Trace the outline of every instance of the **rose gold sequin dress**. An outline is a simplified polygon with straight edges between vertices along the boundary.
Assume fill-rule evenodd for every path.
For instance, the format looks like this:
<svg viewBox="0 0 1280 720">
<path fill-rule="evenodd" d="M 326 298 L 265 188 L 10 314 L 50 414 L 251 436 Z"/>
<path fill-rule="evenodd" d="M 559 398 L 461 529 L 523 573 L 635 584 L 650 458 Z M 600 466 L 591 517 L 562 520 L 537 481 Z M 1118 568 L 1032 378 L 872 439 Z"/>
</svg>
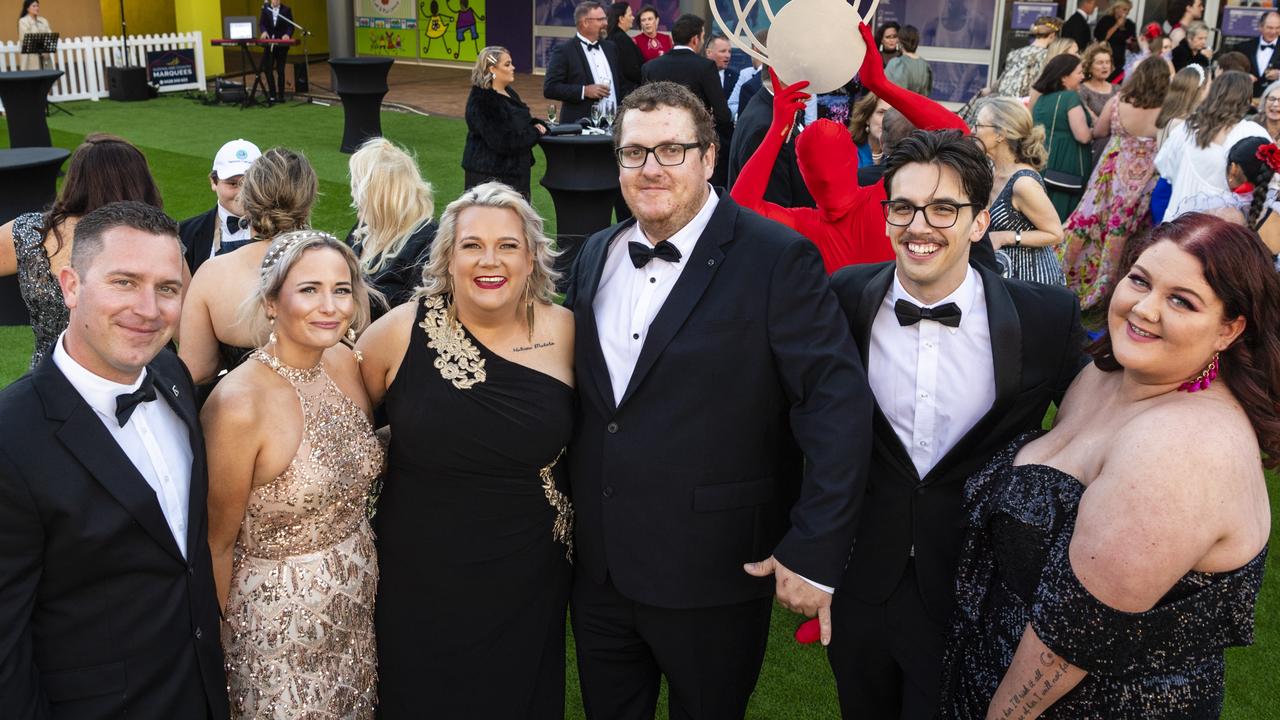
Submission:
<svg viewBox="0 0 1280 720">
<path fill-rule="evenodd" d="M 382 472 L 386 455 L 363 411 L 341 392 L 320 366 L 305 371 L 287 367 L 260 350 L 250 356 L 274 369 L 294 387 L 303 407 L 304 437 L 291 464 L 277 479 L 252 491 L 234 553 L 233 574 L 222 634 L 233 718 L 373 718 L 376 701 L 376 649 L 373 626 L 373 610 L 378 573 L 373 536 L 366 514 L 366 501 L 372 481 Z"/>
</svg>

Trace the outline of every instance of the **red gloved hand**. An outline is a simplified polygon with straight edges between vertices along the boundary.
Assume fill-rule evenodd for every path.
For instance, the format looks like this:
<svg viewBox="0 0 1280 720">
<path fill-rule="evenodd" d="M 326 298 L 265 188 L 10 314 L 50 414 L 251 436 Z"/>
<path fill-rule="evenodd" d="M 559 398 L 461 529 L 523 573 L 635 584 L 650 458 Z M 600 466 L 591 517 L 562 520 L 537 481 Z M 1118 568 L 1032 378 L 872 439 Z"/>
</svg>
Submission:
<svg viewBox="0 0 1280 720">
<path fill-rule="evenodd" d="M 866 53 L 859 72 L 859 76 L 863 85 L 869 88 L 888 81 L 883 68 L 883 60 L 877 46 L 873 32 L 865 22 L 860 22 L 858 28 L 866 47 Z"/>
<path fill-rule="evenodd" d="M 795 632 L 794 636 L 796 641 L 801 644 L 811 644 L 820 640 L 820 630 L 819 621 L 816 617 L 801 624 Z"/>
<path fill-rule="evenodd" d="M 775 73 L 770 71 L 770 80 L 774 93 L 773 118 L 770 130 L 771 135 L 775 133 L 781 136 L 785 142 L 793 127 L 796 114 L 804 109 L 810 95 L 802 91 L 809 86 L 809 82 L 803 80 L 783 88 Z"/>
</svg>

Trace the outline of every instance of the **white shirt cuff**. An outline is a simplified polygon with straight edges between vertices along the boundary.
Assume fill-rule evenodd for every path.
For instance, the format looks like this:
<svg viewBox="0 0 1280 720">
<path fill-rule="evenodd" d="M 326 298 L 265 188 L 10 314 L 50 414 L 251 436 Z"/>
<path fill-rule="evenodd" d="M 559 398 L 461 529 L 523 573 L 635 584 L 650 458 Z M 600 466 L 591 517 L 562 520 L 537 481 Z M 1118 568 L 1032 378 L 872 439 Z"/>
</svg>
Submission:
<svg viewBox="0 0 1280 720">
<path fill-rule="evenodd" d="M 835 588 L 821 584 L 803 576 L 798 576 L 804 581 L 814 587 L 828 594 L 834 594 Z"/>
</svg>

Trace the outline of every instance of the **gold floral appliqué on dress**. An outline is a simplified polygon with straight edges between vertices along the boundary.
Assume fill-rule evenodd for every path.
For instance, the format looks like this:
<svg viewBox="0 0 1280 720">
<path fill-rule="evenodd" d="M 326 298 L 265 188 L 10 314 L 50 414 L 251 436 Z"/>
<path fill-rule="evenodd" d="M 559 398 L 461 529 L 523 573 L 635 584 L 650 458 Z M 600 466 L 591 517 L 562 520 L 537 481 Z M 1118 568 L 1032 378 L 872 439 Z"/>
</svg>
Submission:
<svg viewBox="0 0 1280 720">
<path fill-rule="evenodd" d="M 566 558 L 571 564 L 573 561 L 573 539 L 574 511 L 570 500 L 556 488 L 552 470 L 565 452 L 563 448 L 555 459 L 539 471 L 543 490 L 548 502 L 556 512 L 556 518 L 553 525 L 553 538 L 566 546 Z"/>
<path fill-rule="evenodd" d="M 423 302 L 427 310 L 420 326 L 427 334 L 429 347 L 437 352 L 434 364 L 444 378 L 460 389 L 466 390 L 486 379 L 485 361 L 477 349 L 468 339 L 460 323 L 451 321 L 444 297 L 438 295 L 425 298 Z"/>
</svg>

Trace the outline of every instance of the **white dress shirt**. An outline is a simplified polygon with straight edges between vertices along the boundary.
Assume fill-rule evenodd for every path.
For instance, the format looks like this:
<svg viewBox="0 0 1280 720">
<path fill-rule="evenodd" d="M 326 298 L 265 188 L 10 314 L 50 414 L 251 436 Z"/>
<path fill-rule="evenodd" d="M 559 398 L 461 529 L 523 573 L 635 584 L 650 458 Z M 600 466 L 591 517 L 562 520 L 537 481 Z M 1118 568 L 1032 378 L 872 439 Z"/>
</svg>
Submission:
<svg viewBox="0 0 1280 720">
<path fill-rule="evenodd" d="M 899 298 L 926 307 L 906 291 L 895 272 L 892 288 L 882 302 L 872 326 L 868 363 L 868 379 L 876 401 L 908 452 L 921 480 L 991 408 L 995 399 L 995 379 L 989 323 L 983 283 L 974 268 L 969 268 L 964 281 L 953 293 L 928 307 L 954 302 L 962 312 L 960 325 L 952 329 L 935 320 L 922 320 L 912 325 L 901 326 L 893 309 Z"/>
<path fill-rule="evenodd" d="M 227 218 L 231 216 L 230 212 L 218 203 L 217 210 L 218 226 L 215 230 L 214 236 L 209 255 L 210 258 L 216 256 L 223 242 L 232 242 L 248 240 L 251 236 L 251 228 L 243 227 L 233 234 L 227 233 Z"/>
<path fill-rule="evenodd" d="M 582 45 L 593 79 L 593 84 L 603 84 L 609 86 L 609 95 L 603 99 L 616 107 L 617 101 L 616 89 L 613 83 L 613 75 L 607 57 L 597 41 L 595 49 L 589 49 L 593 43 L 578 32 L 575 37 Z M 586 100 L 584 87 L 582 91 L 582 99 Z"/>
<path fill-rule="evenodd" d="M 1264 75 L 1274 54 L 1276 41 L 1268 43 L 1259 35 L 1259 43 L 1256 58 L 1257 67 L 1260 74 Z M 1264 44 L 1270 45 L 1272 47 L 1264 47 Z"/>
<path fill-rule="evenodd" d="M 95 413 L 153 491 L 180 551 L 187 557 L 187 529 L 190 494 L 190 479 L 193 457 L 187 426 L 159 393 L 167 391 L 158 387 L 156 400 L 138 404 L 126 424 L 121 428 L 116 419 L 116 396 L 137 390 L 145 382 L 150 382 L 146 369 L 132 385 L 123 385 L 98 376 L 75 361 L 63 347 L 64 334 L 57 339 L 52 358 L 57 367 Z"/>
<path fill-rule="evenodd" d="M 601 345 L 609 372 L 615 403 L 620 402 L 629 383 L 649 328 L 687 264 L 691 254 L 718 204 L 718 197 L 714 191 L 709 191 L 705 203 L 691 221 L 667 240 L 681 252 L 681 261 L 674 263 L 655 258 L 641 268 L 635 268 L 630 258 L 628 242 L 633 241 L 653 245 L 637 224 L 617 235 L 609 249 L 593 306 Z"/>
</svg>

